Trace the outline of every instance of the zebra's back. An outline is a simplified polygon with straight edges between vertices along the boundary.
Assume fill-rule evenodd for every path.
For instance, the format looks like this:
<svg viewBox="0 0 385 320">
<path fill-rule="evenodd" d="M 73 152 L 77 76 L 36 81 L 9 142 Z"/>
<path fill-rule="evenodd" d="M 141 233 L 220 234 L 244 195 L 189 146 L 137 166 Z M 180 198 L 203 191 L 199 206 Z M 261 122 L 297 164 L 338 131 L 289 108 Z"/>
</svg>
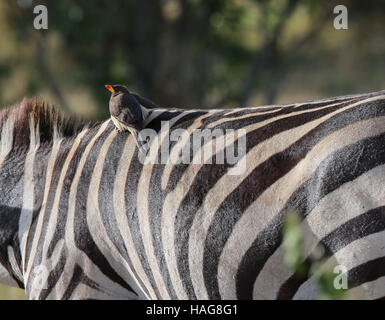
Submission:
<svg viewBox="0 0 385 320">
<path fill-rule="evenodd" d="M 305 263 L 309 263 L 320 245 L 324 248 L 324 258 L 347 269 L 349 293 L 356 297 L 378 298 L 384 296 L 383 271 L 385 228 L 383 187 L 385 155 L 385 94 L 381 92 L 364 95 L 349 96 L 295 104 L 226 110 L 153 110 L 146 127 L 157 132 L 157 143 L 152 143 L 149 155 L 159 160 L 143 164 L 140 160 L 132 138 L 128 133 L 118 133 L 109 121 L 78 132 L 73 138 L 57 139 L 48 147 L 38 146 L 36 155 L 31 150 L 25 157 L 24 167 L 35 179 L 24 181 L 20 221 L 24 221 L 27 237 L 21 240 L 22 280 L 27 284 L 27 292 L 35 298 L 125 298 L 194 299 L 266 299 L 317 298 L 316 281 L 310 272 L 301 278 L 285 265 L 282 241 L 282 226 L 287 213 L 294 211 L 299 215 L 304 232 Z M 198 148 L 188 145 L 197 129 L 218 133 Z M 218 152 L 238 149 L 238 163 L 244 163 L 236 172 L 225 151 L 224 163 L 216 163 Z M 47 269 L 46 289 L 36 285 L 39 268 Z M 176 139 L 169 139 L 177 128 L 187 133 Z M 189 156 L 178 164 L 172 162 L 189 149 Z M 38 161 L 45 164 L 44 169 L 28 165 L 27 161 Z M 165 151 L 169 161 L 161 161 Z M 201 150 L 205 161 L 198 161 Z M 166 122 L 170 130 L 161 130 Z M 238 135 L 232 135 L 231 130 L 238 130 Z"/>
</svg>

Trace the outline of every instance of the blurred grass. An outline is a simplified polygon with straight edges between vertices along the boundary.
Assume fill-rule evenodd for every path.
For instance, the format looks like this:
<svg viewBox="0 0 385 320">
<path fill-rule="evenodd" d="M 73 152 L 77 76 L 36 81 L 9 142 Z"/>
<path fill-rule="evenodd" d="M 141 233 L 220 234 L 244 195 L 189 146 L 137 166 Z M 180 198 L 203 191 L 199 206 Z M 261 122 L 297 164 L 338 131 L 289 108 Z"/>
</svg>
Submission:
<svg viewBox="0 0 385 320">
<path fill-rule="evenodd" d="M 25 300 L 26 298 L 26 296 L 24 290 L 18 288 L 6 286 L 0 284 L 0 300 Z"/>
</svg>

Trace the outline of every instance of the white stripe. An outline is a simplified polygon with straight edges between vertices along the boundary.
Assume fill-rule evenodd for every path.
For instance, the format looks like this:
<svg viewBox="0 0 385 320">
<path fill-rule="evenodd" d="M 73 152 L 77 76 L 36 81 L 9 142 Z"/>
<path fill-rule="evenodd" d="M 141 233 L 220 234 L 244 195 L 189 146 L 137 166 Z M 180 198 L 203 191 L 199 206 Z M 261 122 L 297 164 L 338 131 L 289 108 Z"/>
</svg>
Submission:
<svg viewBox="0 0 385 320">
<path fill-rule="evenodd" d="M 197 118 L 193 122 L 186 130 L 189 134 L 187 135 L 182 135 L 173 147 L 170 153 L 169 161 L 165 164 L 162 175 L 161 182 L 162 190 L 165 190 L 169 181 L 171 173 L 175 166 L 170 159 L 176 158 L 180 153 L 185 144 L 191 139 L 191 133 L 196 129 L 202 126 L 202 121 L 207 118 L 212 116 L 212 114 L 207 114 Z M 184 114 L 177 117 L 176 116 L 176 120 L 180 119 Z M 175 123 L 175 120 L 172 122 Z"/>
<path fill-rule="evenodd" d="M 325 263 L 329 265 L 343 265 L 349 270 L 372 260 L 383 257 L 385 256 L 385 231 L 371 234 L 363 238 L 354 241 L 337 252 L 330 258 Z M 317 292 L 317 281 L 315 276 L 311 276 L 299 289 L 293 299 L 300 300 L 309 299 L 309 294 L 311 294 L 310 298 L 317 298 L 312 295 Z M 359 292 L 364 288 L 363 286 L 359 289 L 355 290 L 354 294 L 359 296 L 365 298 L 365 291 Z M 377 294 L 378 295 L 385 296 L 385 287 L 382 287 Z"/>
<path fill-rule="evenodd" d="M 137 207 L 137 213 L 139 221 L 139 225 L 147 258 L 154 277 L 155 282 L 162 298 L 163 299 L 170 299 L 169 295 L 158 265 L 157 258 L 155 257 L 154 248 L 152 242 L 152 236 L 149 218 L 148 197 L 148 193 L 150 186 L 150 182 L 154 166 L 151 163 L 144 165 L 138 184 Z M 149 152 L 153 155 L 157 154 L 160 150 L 163 141 L 169 133 L 169 131 L 161 130 L 159 139 L 161 142 L 157 144 L 153 143 Z M 171 129 L 173 124 L 179 119 L 186 115 L 183 113 L 169 120 L 169 129 Z M 171 246 L 168 242 L 167 247 Z M 177 275 L 172 275 L 171 278 L 172 278 Z"/>
<path fill-rule="evenodd" d="M 25 161 L 24 167 L 23 186 L 23 201 L 21 213 L 19 219 L 19 224 L 18 235 L 21 253 L 22 263 L 22 271 L 25 272 L 26 268 L 26 262 L 25 260 L 27 239 L 32 220 L 32 218 L 34 207 L 34 176 L 33 172 L 35 155 L 37 150 L 39 147 L 39 126 L 35 126 L 31 117 L 29 122 L 30 132 L 30 143 L 29 150 L 26 156 Z"/>
<path fill-rule="evenodd" d="M 168 193 L 164 201 L 162 212 L 162 220 L 161 224 L 163 249 L 165 253 L 165 258 L 168 269 L 171 275 L 171 279 L 177 295 L 179 299 L 186 299 L 188 298 L 183 287 L 177 265 L 175 249 L 174 242 L 175 244 L 175 221 L 180 201 L 175 201 L 176 199 L 181 200 L 189 190 L 189 186 L 193 183 L 195 177 L 202 165 L 197 165 L 191 164 L 187 170 L 188 174 L 185 173 L 180 180 L 181 181 L 174 190 Z M 206 115 L 195 120 L 193 124 L 187 129 L 190 134 L 189 136 L 182 136 L 180 140 L 176 143 L 171 152 L 171 158 L 178 154 L 183 146 L 185 145 L 187 138 L 191 139 L 191 135 L 194 129 L 201 125 L 202 119 L 208 117 Z M 170 178 L 171 169 L 174 167 L 169 160 L 165 167 L 162 178 L 162 188 L 165 189 Z M 213 145 L 216 141 L 216 139 L 212 139 L 202 148 L 205 159 L 211 158 L 212 156 Z M 223 150 L 225 146 L 219 146 L 214 149 L 217 150 Z M 226 139 L 227 142 L 226 147 L 233 142 Z M 224 139 L 218 139 L 223 142 L 227 136 L 224 135 Z M 194 156 L 193 163 L 197 156 L 201 156 L 200 152 L 199 155 Z"/>
<path fill-rule="evenodd" d="M 96 300 L 127 300 L 127 297 L 119 296 L 114 296 L 111 292 L 105 291 L 100 291 L 96 290 L 85 284 L 81 283 L 77 284 L 76 288 L 69 298 L 69 300 L 83 300 L 87 299 Z M 134 296 L 129 299 L 133 300 L 135 300 L 138 298 Z"/>
<path fill-rule="evenodd" d="M 304 174 L 311 164 L 302 162 L 302 166 L 297 165 L 296 168 L 285 175 L 266 190 L 251 204 L 236 223 L 228 240 L 222 252 L 218 268 L 219 282 L 219 288 L 223 299 L 231 299 L 235 298 L 236 287 L 235 284 L 235 276 L 242 258 L 254 240 L 257 234 L 263 230 L 280 211 L 290 196 L 305 180 L 306 175 L 302 174 L 300 179 L 293 173 L 303 166 Z M 351 104 L 337 110 L 322 117 L 290 130 L 285 131 L 273 137 L 254 147 L 247 155 L 248 159 L 247 161 L 248 167 L 243 177 L 248 175 L 256 166 L 272 156 L 274 154 L 281 152 L 318 125 L 333 116 L 360 104 L 366 102 L 379 100 L 384 97 L 377 97 Z M 216 199 L 213 210 L 211 205 L 209 212 L 206 208 L 204 217 L 196 215 L 195 219 L 198 221 L 202 220 L 207 229 L 210 226 L 212 218 L 216 211 L 217 203 L 221 203 L 220 199 Z M 194 260 L 198 268 L 203 258 L 204 238 L 197 247 L 197 253 L 202 252 Z M 233 180 L 224 186 L 220 181 L 216 184 L 222 189 L 226 186 L 226 190 L 234 190 L 228 186 L 234 185 Z M 200 278 L 199 286 L 203 285 L 203 278 Z M 244 180 L 241 179 L 236 186 Z M 234 177 L 235 180 L 240 177 Z"/>
<path fill-rule="evenodd" d="M 83 129 L 77 136 L 71 148 L 68 153 L 64 163 L 62 167 L 59 179 L 56 187 L 54 200 L 52 206 L 51 212 L 49 216 L 49 220 L 47 224 L 47 230 L 44 241 L 43 246 L 43 258 L 47 256 L 47 252 L 52 239 L 56 229 L 57 221 L 58 217 L 59 205 L 60 200 L 63 189 L 63 185 L 70 163 L 75 155 L 81 143 L 84 136 L 87 131 Z M 50 176 L 47 182 L 45 196 L 49 194 L 49 190 L 51 185 L 52 175 L 54 173 L 50 170 Z M 54 166 L 54 162 L 58 154 L 54 154 L 52 158 L 52 166 Z M 44 201 L 44 210 L 46 205 Z"/>
<path fill-rule="evenodd" d="M 62 167 L 58 183 L 54 192 L 55 196 L 51 210 L 48 208 L 49 221 L 46 223 L 47 227 L 47 232 L 45 236 L 43 245 L 42 262 L 47 258 L 47 252 L 56 228 L 59 203 L 64 179 L 68 169 L 69 164 L 77 150 L 87 130 L 83 129 L 76 137 L 72 146 L 68 153 L 65 161 Z M 60 149 L 63 139 L 54 139 L 54 141 L 50 157 L 48 161 L 42 206 L 39 216 L 31 249 L 30 257 L 26 274 L 26 279 L 28 280 L 34 263 L 34 259 L 42 230 L 47 203 L 50 192 L 55 165 L 56 160 L 60 151 Z"/>
<path fill-rule="evenodd" d="M 77 190 L 82 172 L 88 157 L 97 139 L 104 133 L 108 126 L 110 121 L 106 121 L 101 126 L 96 134 L 89 142 L 80 160 L 74 177 L 71 185 L 69 199 L 69 207 L 67 219 L 67 231 L 65 235 L 65 239 L 69 252 L 71 252 L 73 256 L 78 258 L 74 260 L 67 259 L 65 269 L 73 270 L 75 263 L 80 265 L 87 276 L 97 282 L 105 292 L 110 292 L 112 296 L 117 297 L 135 298 L 135 295 L 129 292 L 113 281 L 106 276 L 99 269 L 88 257 L 84 252 L 78 249 L 75 243 L 74 232 L 75 213 Z M 65 279 L 68 281 L 71 279 Z"/>
<path fill-rule="evenodd" d="M 1 169 L 4 161 L 12 149 L 13 144 L 14 126 L 15 119 L 14 116 L 9 116 L 5 122 L 2 128 L 1 136 L 0 153 L 0 171 Z"/>
<path fill-rule="evenodd" d="M 381 277 L 373 281 L 367 282 L 350 290 L 347 291 L 347 296 L 348 294 L 349 299 L 360 299 L 371 300 L 383 298 L 385 297 L 385 290 L 384 292 L 385 284 L 385 277 Z"/>
<path fill-rule="evenodd" d="M 136 148 L 133 142 L 133 138 L 131 135 L 127 138 L 122 155 L 117 168 L 115 182 L 114 181 L 113 197 L 114 209 L 118 227 L 126 246 L 130 260 L 138 276 L 146 287 L 150 295 L 147 299 L 156 299 L 156 296 L 143 268 L 142 263 L 135 249 L 135 245 L 133 241 L 128 222 L 125 201 L 125 187 L 128 177 L 129 168 Z M 138 294 L 146 295 L 142 289 Z"/>
<path fill-rule="evenodd" d="M 29 276 L 33 265 L 37 247 L 42 229 L 42 226 L 44 222 L 44 213 L 46 208 L 48 195 L 50 190 L 52 177 L 55 163 L 58 153 L 60 150 L 61 140 L 56 140 L 53 145 L 47 167 L 46 175 L 46 179 L 43 198 L 42 207 L 40 210 L 36 227 L 30 250 L 29 260 L 25 262 L 27 267 L 24 275 L 25 283 L 28 283 Z M 50 225 L 53 229 L 56 224 L 54 225 Z"/>
<path fill-rule="evenodd" d="M 75 265 L 78 264 L 89 278 L 97 282 L 103 291 L 112 296 L 113 298 L 124 297 L 128 299 L 133 298 L 135 299 L 135 295 L 130 293 L 119 285 L 104 275 L 99 269 L 88 257 L 84 252 L 78 249 L 75 243 L 74 232 L 75 211 L 77 191 L 81 175 L 89 154 L 96 141 L 106 130 L 110 122 L 110 119 L 101 125 L 98 131 L 95 135 L 89 142 L 80 160 L 74 177 L 70 189 L 68 214 L 66 226 L 65 241 L 68 251 L 72 254 L 67 260 L 63 272 L 54 289 L 48 298 L 61 298 L 64 293 L 63 290 L 68 287 L 72 276 Z M 94 290 L 89 287 L 89 291 L 91 292 Z"/>
<path fill-rule="evenodd" d="M 315 248 L 319 240 L 350 219 L 368 210 L 385 204 L 385 189 L 378 188 L 375 181 L 384 176 L 380 169 L 375 168 L 374 174 L 370 171 L 351 182 L 345 184 L 338 189 L 325 196 L 315 208 L 308 215 L 301 225 L 304 235 L 304 253 L 307 257 Z M 303 167 L 306 162 L 306 177 L 300 180 L 305 179 L 316 170 L 322 160 L 335 151 L 363 139 L 383 133 L 385 129 L 385 117 L 372 119 L 358 122 L 333 133 L 317 144 L 297 166 L 289 176 L 299 178 L 304 174 Z M 264 266 L 254 284 L 255 299 L 274 299 L 281 285 L 292 275 L 292 271 L 283 263 L 284 250 L 282 244 L 269 259 Z M 281 183 L 283 193 L 288 192 L 285 185 Z M 309 227 L 310 231 L 305 233 Z"/>
<path fill-rule="evenodd" d="M 23 278 L 22 271 L 21 272 L 20 267 L 18 264 L 16 260 L 15 254 L 13 249 L 11 246 L 7 246 L 8 259 L 11 265 L 13 272 L 20 282 L 23 282 Z"/>
<path fill-rule="evenodd" d="M 359 98 L 364 99 L 368 97 L 368 95 L 366 94 L 359 94 L 355 95 L 337 97 L 327 98 L 317 100 L 305 101 L 293 104 L 295 108 L 301 107 L 305 105 L 310 105 L 314 104 L 327 103 L 327 102 L 335 104 L 340 104 L 347 103 L 352 100 L 355 99 Z"/>
<path fill-rule="evenodd" d="M 257 110 L 255 110 L 254 113 L 250 113 L 240 116 L 230 117 L 228 116 L 232 114 L 241 111 L 250 111 L 254 108 L 247 108 L 235 109 L 235 110 L 231 112 L 226 114 L 226 117 L 224 117 L 218 120 L 207 125 L 207 128 L 211 128 L 220 124 L 233 121 L 235 120 L 238 121 L 252 117 L 260 116 L 268 114 L 274 114 L 280 112 L 283 108 L 282 106 L 281 108 L 267 111 Z M 259 109 L 261 107 L 256 107 L 256 109 Z M 255 120 L 255 124 L 257 121 L 259 120 Z M 209 115 L 212 116 L 212 114 Z"/>
<path fill-rule="evenodd" d="M 189 255 L 190 270 L 194 270 L 192 275 L 192 279 L 197 296 L 207 300 L 207 295 L 203 281 L 202 269 L 203 249 L 203 243 L 209 224 L 206 229 L 202 229 L 202 214 L 206 217 L 215 213 L 217 207 L 222 201 L 233 189 L 229 186 L 233 185 L 235 187 L 243 181 L 243 177 L 249 173 L 246 173 L 242 176 L 235 177 L 226 175 L 225 174 L 209 193 L 206 197 L 206 201 L 202 208 L 197 212 L 195 220 L 190 232 Z M 176 211 L 185 195 L 189 191 L 190 187 L 202 165 L 190 165 L 186 170 L 173 192 L 167 196 L 163 210 L 164 218 L 168 217 L 172 221 L 161 223 L 165 226 L 172 226 L 171 229 L 173 228 Z M 243 129 L 247 131 L 251 131 L 282 118 L 288 118 L 301 113 L 305 113 L 309 111 L 300 111 L 302 112 L 285 115 L 247 126 Z M 162 185 L 163 189 L 166 187 L 172 167 L 170 164 L 166 164 L 162 178 Z M 256 150 L 252 155 L 248 155 L 248 163 L 255 163 L 255 159 L 259 156 L 260 150 Z M 171 258 L 170 261 L 166 259 L 170 269 L 176 271 L 175 258 Z M 165 239 L 170 239 L 167 241 L 172 241 L 174 232 L 170 229 L 168 233 L 163 229 L 165 235 Z M 182 144 L 178 142 L 174 147 L 171 153 L 172 156 L 179 152 Z M 209 154 L 212 149 L 211 145 L 206 145 L 204 155 Z M 324 106 L 310 111 L 323 109 L 330 106 Z M 250 166 L 250 172 L 254 168 Z M 170 253 L 170 257 L 176 254 Z M 213 211 L 209 212 L 211 207 Z M 207 117 L 212 115 L 204 115 Z M 192 127 L 196 127 L 193 123 Z"/>
<path fill-rule="evenodd" d="M 140 287 L 137 283 L 127 262 L 121 255 L 112 242 L 108 235 L 101 217 L 99 205 L 99 191 L 103 170 L 104 163 L 110 146 L 117 135 L 117 131 L 113 130 L 105 140 L 99 152 L 97 160 L 94 167 L 87 199 L 87 223 L 92 237 L 95 243 L 104 256 L 109 262 L 111 266 L 136 292 L 140 293 L 141 291 Z M 115 179 L 121 179 L 121 176 L 116 176 Z"/>
</svg>

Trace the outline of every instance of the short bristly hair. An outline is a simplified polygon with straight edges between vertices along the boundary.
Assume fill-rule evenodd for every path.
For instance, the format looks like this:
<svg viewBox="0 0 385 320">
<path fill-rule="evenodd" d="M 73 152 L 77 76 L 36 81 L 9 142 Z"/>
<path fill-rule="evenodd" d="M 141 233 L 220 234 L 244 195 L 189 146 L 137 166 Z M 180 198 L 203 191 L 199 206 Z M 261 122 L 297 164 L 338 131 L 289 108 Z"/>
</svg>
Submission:
<svg viewBox="0 0 385 320">
<path fill-rule="evenodd" d="M 1 145 L 8 143 L 4 139 L 11 139 L 13 145 L 29 147 L 31 143 L 36 144 L 43 144 L 48 142 L 52 142 L 56 139 L 64 138 L 73 136 L 80 131 L 86 126 L 85 122 L 74 116 L 66 116 L 57 108 L 44 102 L 40 99 L 36 98 L 25 98 L 20 103 L 5 109 L 0 112 L 0 119 Z"/>
</svg>

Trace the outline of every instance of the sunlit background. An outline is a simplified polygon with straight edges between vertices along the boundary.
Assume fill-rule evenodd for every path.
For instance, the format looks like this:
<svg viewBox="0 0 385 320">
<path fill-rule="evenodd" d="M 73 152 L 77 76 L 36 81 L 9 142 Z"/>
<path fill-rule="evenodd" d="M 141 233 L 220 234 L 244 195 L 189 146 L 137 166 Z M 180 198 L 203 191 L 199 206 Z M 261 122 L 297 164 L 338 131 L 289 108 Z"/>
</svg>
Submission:
<svg viewBox="0 0 385 320">
<path fill-rule="evenodd" d="M 49 102 L 89 120 L 107 118 L 109 93 L 104 89 L 104 84 L 122 83 L 163 107 L 198 108 L 256 106 L 263 104 L 286 103 L 349 94 L 385 90 L 385 1 L 255 0 L 140 0 L 136 1 L 118 0 L 109 1 L 63 0 L 48 1 L 28 0 L 0 0 L 0 107 L 6 107 L 19 101 L 25 96 L 39 96 Z M 33 26 L 34 15 L 33 8 L 40 3 L 48 7 L 48 30 L 35 30 Z M 335 30 L 333 23 L 336 16 L 332 11 L 336 4 L 344 4 L 348 10 L 348 29 Z M 20 290 L 0 288 L 0 299 L 18 299 L 23 297 Z"/>
</svg>

